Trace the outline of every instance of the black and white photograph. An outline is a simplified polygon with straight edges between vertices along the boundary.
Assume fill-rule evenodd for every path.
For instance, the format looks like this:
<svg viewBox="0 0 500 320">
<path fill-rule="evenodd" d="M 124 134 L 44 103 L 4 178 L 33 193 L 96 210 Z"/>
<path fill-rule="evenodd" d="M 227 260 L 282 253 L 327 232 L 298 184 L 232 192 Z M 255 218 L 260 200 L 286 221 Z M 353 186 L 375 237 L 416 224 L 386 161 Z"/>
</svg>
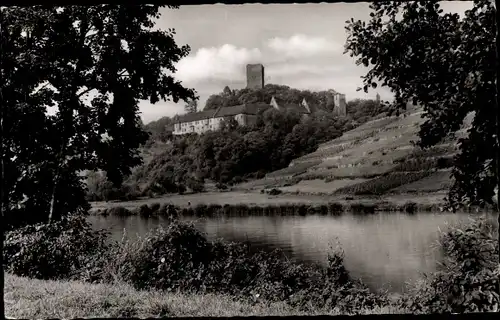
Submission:
<svg viewBox="0 0 500 320">
<path fill-rule="evenodd" d="M 40 319 L 359 315 L 470 314 L 490 315 L 500 311 L 499 209 L 500 162 L 499 53 L 497 0 L 447 1 L 413 1 L 325 2 L 158 4 L 2 4 L 0 8 L 0 90 L 2 262 L 3 310 L 6 319 Z"/>
</svg>

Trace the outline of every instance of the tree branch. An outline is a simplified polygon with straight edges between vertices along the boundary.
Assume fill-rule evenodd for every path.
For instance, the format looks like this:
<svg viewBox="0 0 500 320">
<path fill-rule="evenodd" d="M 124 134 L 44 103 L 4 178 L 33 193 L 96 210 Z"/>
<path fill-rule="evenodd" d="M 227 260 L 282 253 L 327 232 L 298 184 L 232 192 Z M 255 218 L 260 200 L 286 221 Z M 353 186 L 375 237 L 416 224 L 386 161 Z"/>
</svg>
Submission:
<svg viewBox="0 0 500 320">
<path fill-rule="evenodd" d="M 85 94 L 93 90 L 93 88 L 87 88 L 87 89 L 77 95 L 77 98 L 79 98 Z"/>
</svg>

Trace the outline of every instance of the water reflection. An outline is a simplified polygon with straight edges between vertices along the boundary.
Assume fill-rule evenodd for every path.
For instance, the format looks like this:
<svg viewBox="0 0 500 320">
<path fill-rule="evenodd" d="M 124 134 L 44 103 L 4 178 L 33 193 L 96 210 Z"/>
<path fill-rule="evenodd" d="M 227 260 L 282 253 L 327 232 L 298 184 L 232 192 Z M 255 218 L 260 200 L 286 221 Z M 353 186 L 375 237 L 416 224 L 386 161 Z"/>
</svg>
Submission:
<svg viewBox="0 0 500 320">
<path fill-rule="evenodd" d="M 468 214 L 437 213 L 439 214 L 422 213 L 409 215 L 402 213 L 381 213 L 367 216 L 345 215 L 338 217 L 324 216 L 262 217 L 225 217 L 208 219 L 184 217 L 185 220 L 192 220 L 197 228 L 206 233 L 209 239 L 223 238 L 230 241 L 248 241 L 257 248 L 268 250 L 281 248 L 287 256 L 296 261 L 325 264 L 330 246 L 338 242 L 345 253 L 345 265 L 354 277 L 359 278 L 372 288 L 386 288 L 392 291 L 401 291 L 405 282 L 410 282 L 420 277 L 422 272 L 435 271 L 437 261 L 441 260 L 441 252 L 431 245 L 438 240 L 438 227 L 445 231 L 448 224 L 468 220 Z M 167 220 L 161 217 L 145 219 L 137 216 L 123 218 L 115 217 L 91 217 L 94 227 L 111 228 L 113 239 L 120 240 L 124 227 L 129 237 L 135 237 L 136 234 L 143 235 L 151 229 L 162 224 L 168 224 Z"/>
</svg>

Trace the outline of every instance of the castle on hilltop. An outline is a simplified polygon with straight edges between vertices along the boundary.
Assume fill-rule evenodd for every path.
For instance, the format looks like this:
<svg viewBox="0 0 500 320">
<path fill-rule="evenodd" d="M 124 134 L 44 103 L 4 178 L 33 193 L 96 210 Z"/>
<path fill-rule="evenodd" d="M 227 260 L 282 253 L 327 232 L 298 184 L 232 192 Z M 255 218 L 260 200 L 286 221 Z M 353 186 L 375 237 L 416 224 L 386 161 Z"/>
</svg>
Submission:
<svg viewBox="0 0 500 320">
<path fill-rule="evenodd" d="M 236 120 L 240 126 L 255 125 L 259 112 L 273 108 L 280 111 L 289 110 L 293 110 L 297 112 L 304 118 L 317 111 L 318 107 L 309 105 L 304 97 L 300 104 L 290 104 L 280 100 L 279 98 L 273 96 L 269 103 L 255 103 L 238 105 L 226 107 L 219 106 L 216 110 L 209 110 L 187 114 L 179 117 L 174 125 L 173 135 L 180 135 L 190 133 L 203 133 L 209 131 L 219 130 L 223 121 L 232 118 Z M 246 68 L 247 88 L 252 89 L 260 89 L 264 88 L 264 66 L 261 64 L 248 64 Z M 333 92 L 334 104 L 334 113 L 341 115 L 346 115 L 346 96 L 337 92 Z"/>
</svg>

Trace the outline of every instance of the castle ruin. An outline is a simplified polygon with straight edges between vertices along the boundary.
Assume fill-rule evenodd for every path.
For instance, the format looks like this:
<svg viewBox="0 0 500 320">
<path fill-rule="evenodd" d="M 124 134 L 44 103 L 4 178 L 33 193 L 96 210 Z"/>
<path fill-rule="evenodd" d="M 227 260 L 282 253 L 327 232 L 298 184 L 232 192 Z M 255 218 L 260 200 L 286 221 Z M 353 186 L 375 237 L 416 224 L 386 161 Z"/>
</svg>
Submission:
<svg viewBox="0 0 500 320">
<path fill-rule="evenodd" d="M 333 97 L 334 99 L 334 113 L 341 116 L 345 116 L 347 114 L 346 109 L 346 96 L 345 94 L 341 94 L 336 92 Z"/>
<path fill-rule="evenodd" d="M 262 89 L 264 86 L 264 66 L 261 64 L 248 64 L 246 68 L 247 78 L 247 88 L 252 89 Z"/>
</svg>

